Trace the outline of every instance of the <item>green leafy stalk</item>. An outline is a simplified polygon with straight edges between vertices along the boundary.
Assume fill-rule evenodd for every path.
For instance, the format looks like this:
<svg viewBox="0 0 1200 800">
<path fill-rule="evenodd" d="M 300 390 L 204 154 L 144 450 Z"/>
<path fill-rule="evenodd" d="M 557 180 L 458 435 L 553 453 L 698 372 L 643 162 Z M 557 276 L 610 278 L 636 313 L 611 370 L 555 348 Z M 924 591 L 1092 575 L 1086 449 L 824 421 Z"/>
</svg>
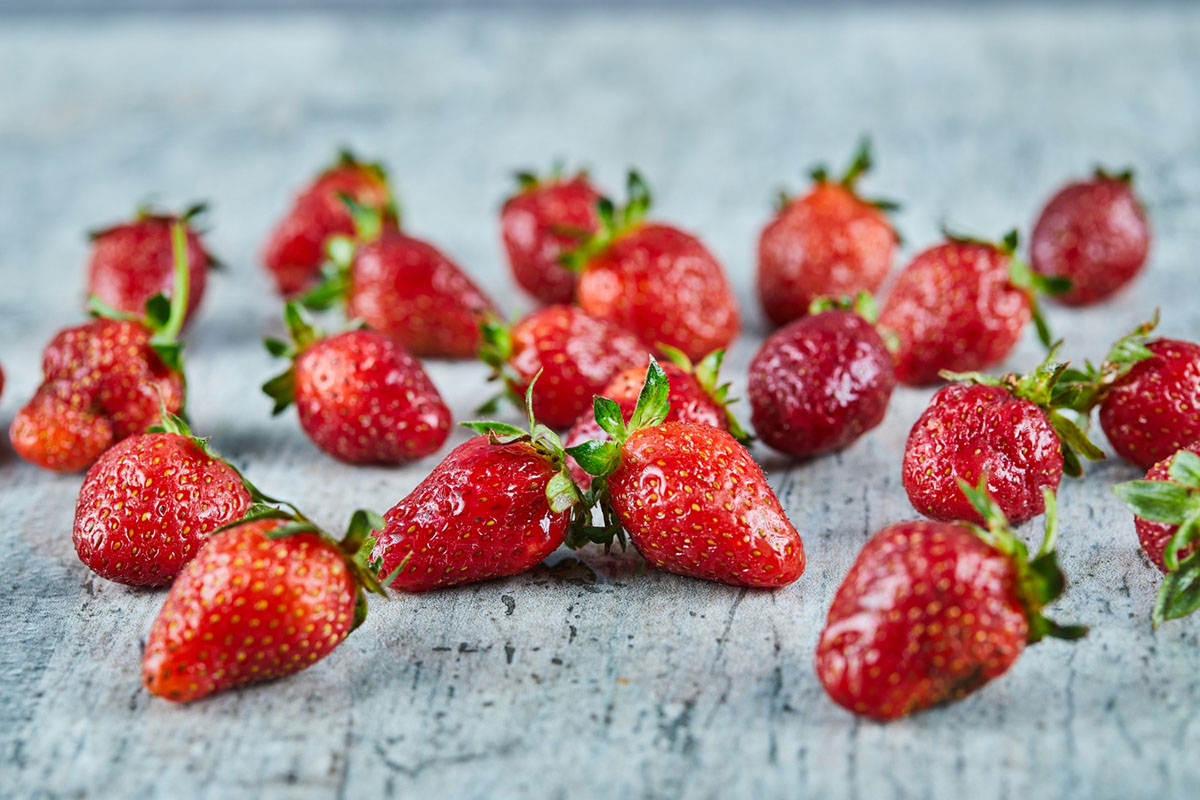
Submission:
<svg viewBox="0 0 1200 800">
<path fill-rule="evenodd" d="M 853 312 L 872 325 L 878 322 L 878 308 L 874 299 L 870 292 L 860 290 L 853 298 L 844 295 L 840 297 L 826 296 L 817 297 L 810 304 L 808 312 L 811 316 L 831 310 L 847 310 Z"/>
<path fill-rule="evenodd" d="M 325 333 L 311 322 L 305 314 L 300 304 L 294 301 L 289 301 L 285 304 L 284 313 L 285 322 L 291 342 L 270 338 L 264 339 L 264 346 L 272 356 L 286 358 L 291 362 L 286 370 L 265 382 L 261 387 L 264 393 L 274 401 L 272 415 L 280 415 L 294 400 L 295 378 L 295 359 L 316 341 L 325 338 Z"/>
<path fill-rule="evenodd" d="M 591 259 L 603 252 L 619 237 L 641 225 L 652 203 L 650 190 L 638 172 L 630 170 L 627 177 L 627 203 L 618 208 L 609 197 L 602 197 L 597 203 L 597 212 L 599 223 L 597 231 L 589 237 L 582 240 L 576 248 L 562 253 L 559 258 L 561 265 L 574 272 L 582 272 Z"/>
<path fill-rule="evenodd" d="M 1060 377 L 1055 389 L 1055 402 L 1057 406 L 1086 414 L 1103 401 L 1113 386 L 1118 383 L 1138 362 L 1154 357 L 1146 345 L 1148 336 L 1158 324 L 1159 314 L 1156 309 L 1153 317 L 1116 341 L 1099 368 L 1085 360 L 1083 369 L 1067 369 Z"/>
</svg>

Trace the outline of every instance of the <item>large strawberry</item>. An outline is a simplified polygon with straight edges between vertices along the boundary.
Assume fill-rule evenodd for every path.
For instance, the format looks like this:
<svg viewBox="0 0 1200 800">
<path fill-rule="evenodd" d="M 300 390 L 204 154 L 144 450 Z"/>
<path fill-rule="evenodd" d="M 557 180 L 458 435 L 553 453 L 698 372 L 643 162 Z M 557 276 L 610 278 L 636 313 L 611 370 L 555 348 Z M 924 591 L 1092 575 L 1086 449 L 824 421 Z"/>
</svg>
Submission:
<svg viewBox="0 0 1200 800">
<path fill-rule="evenodd" d="M 519 190 L 504 202 L 500 217 L 501 234 L 513 275 L 520 286 L 540 302 L 548 304 L 563 304 L 572 302 L 575 296 L 576 276 L 562 265 L 561 256 L 595 233 L 598 227 L 597 204 L 601 196 L 591 183 L 586 172 L 581 171 L 571 176 L 565 176 L 557 164 L 548 177 L 542 178 L 530 173 L 517 173 Z"/>
<path fill-rule="evenodd" d="M 777 214 L 763 230 L 759 239 L 757 284 L 759 297 L 766 315 L 777 326 L 807 315 L 812 301 L 825 296 L 852 296 L 861 291 L 876 292 L 889 271 L 898 238 L 885 213 L 899 207 L 893 202 L 863 199 L 856 191 L 857 180 L 873 166 L 869 141 L 862 139 L 851 163 L 840 179 L 830 180 L 826 167 L 818 167 L 811 172 L 815 185 L 807 194 L 796 198 L 781 194 Z"/>
<path fill-rule="evenodd" d="M 110 446 L 160 421 L 160 402 L 172 413 L 179 413 L 184 405 L 185 385 L 182 369 L 182 346 L 177 337 L 185 317 L 188 300 L 188 259 L 184 225 L 177 224 L 171 228 L 176 260 L 176 285 L 171 301 L 158 294 L 146 304 L 146 316 L 138 320 L 109 308 L 97 298 L 92 298 L 92 307 L 101 317 L 89 323 L 60 331 L 43 352 L 43 381 L 32 399 L 18 412 L 9 429 L 14 450 L 23 458 L 45 469 L 68 471 L 83 470 Z"/>
<path fill-rule="evenodd" d="M 1047 526 L 1043 545 L 1033 559 L 982 486 L 962 486 L 987 528 L 962 523 L 910 522 L 886 526 L 866 544 L 837 591 L 816 651 L 816 674 L 832 699 L 854 713 L 886 721 L 965 697 L 1008 670 L 1027 646 L 1047 636 L 1074 640 L 1086 634 L 1086 628 L 1061 626 L 1043 617 L 1042 610 L 1061 595 L 1066 585 L 1054 552 L 1057 524 L 1053 493 L 1046 489 Z"/>
<path fill-rule="evenodd" d="M 650 206 L 650 193 L 636 172 L 630 172 L 628 184 L 629 200 L 625 207 L 617 209 L 607 197 L 598 202 L 599 231 L 563 258 L 566 265 L 580 274 L 576 298 L 586 312 L 626 328 L 648 344 L 673 346 L 696 361 L 713 350 L 727 347 L 740 332 L 740 319 L 736 298 L 718 262 L 698 239 L 672 226 L 643 220 Z"/>
<path fill-rule="evenodd" d="M 611 322 L 597 318 L 575 306 L 553 305 L 534 311 L 508 328 L 493 318 L 483 324 L 479 358 L 493 368 L 493 379 L 504 380 L 506 394 L 515 399 L 523 397 L 535 376 L 542 374 L 533 395 L 533 410 L 538 419 L 555 428 L 566 428 L 592 404 L 592 397 L 603 389 L 620 372 L 643 361 L 649 349 L 637 337 Z"/>
<path fill-rule="evenodd" d="M 1113 175 L 1097 168 L 1093 179 L 1070 183 L 1055 194 L 1043 209 L 1033 229 L 1030 251 L 1032 268 L 1040 274 L 1069 279 L 1072 288 L 1057 298 L 1062 302 L 1072 305 L 1089 305 L 1107 298 L 1128 283 L 1140 272 L 1146 261 L 1151 237 L 1144 209 L 1133 191 L 1131 170 Z"/>
<path fill-rule="evenodd" d="M 263 259 L 281 294 L 291 296 L 309 289 L 319 282 L 326 255 L 325 244 L 334 235 L 353 236 L 354 228 L 351 214 L 341 199 L 344 194 L 363 206 L 382 209 L 386 220 L 394 223 L 396 217 L 394 205 L 385 170 L 380 164 L 360 161 L 350 151 L 342 150 L 335 163 L 322 171 L 296 196 L 291 207 L 271 232 L 264 248 Z"/>
<path fill-rule="evenodd" d="M 666 571 L 745 587 L 778 588 L 798 580 L 805 567 L 803 544 L 760 469 L 743 446 L 727 432 L 710 425 L 682 422 L 663 422 L 668 412 L 669 383 L 664 370 L 651 358 L 645 383 L 631 418 L 627 424 L 616 401 L 597 396 L 594 407 L 597 422 L 612 440 L 595 440 L 573 447 L 568 451 L 594 479 L 589 493 L 600 500 L 605 526 L 577 530 L 569 543 L 576 547 L 591 541 L 609 544 L 615 535 L 624 542 L 622 528 L 648 563 Z"/>
<path fill-rule="evenodd" d="M 313 442 L 324 451 L 348 463 L 400 465 L 431 454 L 441 447 L 448 435 L 452 415 L 420 363 L 395 340 L 376 331 L 357 329 L 327 337 L 307 320 L 296 302 L 287 302 L 284 315 L 293 343 L 270 339 L 265 343 L 273 355 L 289 358 L 292 362 L 287 371 L 265 383 L 262 390 L 276 402 L 272 413 L 279 414 L 295 401 L 302 428 Z"/>
</svg>

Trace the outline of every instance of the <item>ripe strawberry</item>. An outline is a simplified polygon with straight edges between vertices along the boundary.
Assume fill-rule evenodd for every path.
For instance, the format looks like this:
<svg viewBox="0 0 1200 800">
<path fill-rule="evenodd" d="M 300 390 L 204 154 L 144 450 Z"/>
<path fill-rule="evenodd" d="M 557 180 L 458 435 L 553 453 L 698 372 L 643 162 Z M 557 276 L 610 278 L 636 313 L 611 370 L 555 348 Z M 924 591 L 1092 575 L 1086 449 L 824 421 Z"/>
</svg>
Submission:
<svg viewBox="0 0 1200 800">
<path fill-rule="evenodd" d="M 1086 635 L 1086 628 L 1060 626 L 1042 616 L 1043 608 L 1061 595 L 1066 586 L 1053 549 L 1057 528 L 1053 493 L 1046 489 L 1047 526 L 1044 542 L 1033 560 L 982 485 L 975 490 L 964 484 L 962 488 L 987 524 L 986 529 L 963 523 L 910 522 L 891 525 L 878 532 L 865 546 L 836 593 L 815 657 L 817 676 L 834 702 L 855 713 L 885 721 L 963 698 L 1009 670 L 1025 647 L 1047 636 L 1072 639 Z"/>
<path fill-rule="evenodd" d="M 751 362 L 748 379 L 748 393 L 755 431 L 768 446 L 799 459 L 845 448 L 883 420 L 896 381 L 890 352 L 873 326 L 875 311 L 870 295 L 863 292 L 854 303 L 854 310 L 849 310 L 850 302 L 841 304 L 814 302 L 813 314 L 796 320 L 767 338 Z"/>
<path fill-rule="evenodd" d="M 18 412 L 9 430 L 14 450 L 25 460 L 48 470 L 74 471 L 86 468 L 110 446 L 160 421 L 160 403 L 173 413 L 179 413 L 184 405 L 185 385 L 182 367 L 182 344 L 176 339 L 183 323 L 188 297 L 188 264 L 184 225 L 176 224 L 172 230 L 176 259 L 176 287 L 171 302 L 158 294 L 147 303 L 145 319 L 136 320 L 111 309 L 94 297 L 91 303 L 97 314 L 110 314 L 119 318 L 103 318 L 59 332 L 43 352 L 43 382 L 31 400 Z"/>
<path fill-rule="evenodd" d="M 1031 242 L 1031 264 L 1036 273 L 1070 279 L 1071 289 L 1057 298 L 1061 302 L 1075 306 L 1090 305 L 1108 297 L 1132 280 L 1144 266 L 1150 245 L 1150 232 L 1143 207 L 1133 191 L 1131 170 L 1113 175 L 1097 169 L 1093 179 L 1071 183 L 1061 189 L 1046 205 L 1034 226 Z"/>
<path fill-rule="evenodd" d="M 713 350 L 727 347 L 739 334 L 740 319 L 735 296 L 718 262 L 696 238 L 672 226 L 643 221 L 650 204 L 650 193 L 636 172 L 629 173 L 629 203 L 619 210 L 606 197 L 598 203 L 599 231 L 563 258 L 567 267 L 580 274 L 576 296 L 581 307 L 594 316 L 616 323 L 649 344 L 673 346 L 696 361 Z"/>
<path fill-rule="evenodd" d="M 536 375 L 543 375 L 533 396 L 533 411 L 539 419 L 554 428 L 566 428 L 591 405 L 593 396 L 602 390 L 620 372 L 644 360 L 648 349 L 637 337 L 612 323 L 592 316 L 577 307 L 557 305 L 542 308 L 527 315 L 510 328 L 493 319 L 482 325 L 483 344 L 479 353 L 480 359 L 493 368 L 493 379 L 504 379 L 507 394 L 512 398 L 522 398 Z"/>
<path fill-rule="evenodd" d="M 557 165 L 548 178 L 543 179 L 529 173 L 518 173 L 519 190 L 505 202 L 500 216 L 501 234 L 513 274 L 519 285 L 540 302 L 547 304 L 570 304 L 575 296 L 576 275 L 562 266 L 560 256 L 594 234 L 598 227 L 597 204 L 601 196 L 591 184 L 585 171 L 567 178 Z"/>
<path fill-rule="evenodd" d="M 377 515 L 361 511 L 355 513 L 347 535 L 339 544 L 306 519 L 285 517 L 275 510 L 265 510 L 259 515 L 212 535 L 177 578 L 151 628 L 143 660 L 143 683 L 149 692 L 175 702 L 187 702 L 248 683 L 279 678 L 302 670 L 328 655 L 364 620 L 367 611 L 362 589 L 383 594 L 375 579 L 353 557 L 369 533 L 383 523 Z"/>
<path fill-rule="evenodd" d="M 1042 513 L 1044 489 L 1057 490 L 1064 472 L 1075 477 L 1082 473 L 1079 456 L 1098 461 L 1105 456 L 1062 411 L 1070 406 L 1069 388 L 1058 385 L 1068 365 L 1055 362 L 1057 346 L 1037 369 L 1024 376 L 1010 374 L 999 378 L 973 373 L 944 373 L 942 377 L 960 382 L 940 388 L 909 434 L 902 467 L 903 484 L 916 511 L 934 520 L 983 522 L 976 512 L 977 506 L 958 489 L 961 482 L 973 485 L 982 480 L 1009 521 L 1017 524 Z"/>
<path fill-rule="evenodd" d="M 646 561 L 665 571 L 746 587 L 773 588 L 789 585 L 801 576 L 805 563 L 802 540 L 788 519 L 760 469 L 743 446 L 731 434 L 709 425 L 684 422 L 663 422 L 668 412 L 669 383 L 664 370 L 651 358 L 644 387 L 628 425 L 617 403 L 601 396 L 595 399 L 595 420 L 613 440 L 586 442 L 567 451 L 594 478 L 590 493 L 600 501 L 606 526 L 576 530 L 569 544 L 577 547 L 589 541 L 609 544 L 615 534 L 624 543 L 622 527 Z"/>
<path fill-rule="evenodd" d="M 1131 481 L 1114 486 L 1114 490 L 1135 515 L 1135 528 L 1143 549 L 1157 568 L 1166 574 L 1154 607 L 1153 622 L 1156 627 L 1166 620 L 1184 617 L 1200 608 L 1200 442 L 1196 442 L 1151 467 L 1143 481 Z"/>
<path fill-rule="evenodd" d="M 1015 254 L 1018 239 L 1014 230 L 999 245 L 947 235 L 949 241 L 918 254 L 900 275 L 884 305 L 879 326 L 895 335 L 899 343 L 896 359 L 896 378 L 908 385 L 924 385 L 937 382 L 941 370 L 963 371 L 982 370 L 1002 361 L 1013 349 L 1026 323 L 1034 317 L 1042 343 L 1048 347 L 1052 340 L 1038 309 L 1034 291 L 1061 292 L 1070 284 L 1063 279 L 1036 275 Z"/>
<path fill-rule="evenodd" d="M 396 218 L 393 200 L 384 168 L 379 164 L 359 161 L 352 153 L 342 150 L 334 164 L 324 170 L 296 196 L 292 206 L 272 231 L 264 247 L 263 260 L 283 296 L 292 296 L 312 288 L 319 282 L 326 253 L 325 246 L 327 240 L 333 235 L 352 236 L 355 231 L 351 215 L 340 197 L 345 194 L 363 206 L 383 209 L 386 221 L 394 223 Z"/>
<path fill-rule="evenodd" d="M 479 325 L 496 310 L 491 302 L 462 270 L 432 245 L 400 232 L 398 219 L 391 225 L 382 209 L 363 207 L 344 194 L 342 199 L 352 211 L 357 240 L 339 236 L 329 241 L 329 250 L 333 263 L 325 282 L 301 298 L 304 305 L 314 309 L 325 309 L 342 299 L 348 317 L 362 320 L 371 328 L 398 340 L 410 353 L 422 357 L 468 358 L 475 354 L 481 343 Z"/>
<path fill-rule="evenodd" d="M 761 233 L 758 251 L 758 296 L 769 319 L 778 327 L 808 314 L 811 303 L 822 296 L 853 296 L 861 291 L 876 292 L 889 271 L 898 238 L 885 213 L 899 207 L 895 203 L 862 199 L 856 192 L 856 181 L 873 166 L 869 141 L 864 138 L 840 181 L 831 181 L 824 166 L 811 172 L 815 185 L 805 196 L 793 198 L 781 195 L 777 214 Z"/>
<path fill-rule="evenodd" d="M 348 463 L 400 465 L 434 453 L 446 442 L 452 415 L 419 362 L 394 339 L 372 330 L 358 329 L 327 337 L 305 319 L 298 304 L 290 301 L 285 305 L 285 317 L 293 344 L 271 339 L 265 343 L 273 355 L 289 358 L 293 362 L 287 371 L 265 383 L 262 390 L 275 401 L 276 416 L 295 401 L 302 428 L 315 444 L 329 454 Z"/>
</svg>

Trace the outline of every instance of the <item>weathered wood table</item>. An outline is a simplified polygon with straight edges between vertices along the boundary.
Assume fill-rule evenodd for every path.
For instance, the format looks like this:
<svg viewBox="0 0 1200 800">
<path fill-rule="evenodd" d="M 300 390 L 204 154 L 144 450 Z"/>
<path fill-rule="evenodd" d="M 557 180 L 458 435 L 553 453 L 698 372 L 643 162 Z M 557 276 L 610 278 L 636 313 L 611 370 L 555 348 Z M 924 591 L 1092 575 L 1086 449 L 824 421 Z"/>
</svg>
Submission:
<svg viewBox="0 0 1200 800">
<path fill-rule="evenodd" d="M 401 470 L 346 468 L 315 451 L 290 415 L 273 421 L 258 385 L 274 368 L 257 341 L 276 327 L 279 307 L 256 263 L 262 236 L 295 187 L 343 141 L 391 164 L 411 229 L 443 245 L 509 310 L 530 306 L 512 287 L 497 246 L 496 213 L 514 167 L 546 167 L 556 155 L 587 163 L 606 186 L 619 187 L 625 167 L 638 164 L 656 191 L 656 213 L 700 233 L 727 265 L 749 321 L 727 365 L 736 383 L 764 332 L 752 291 L 754 243 L 777 186 L 801 187 L 814 160 L 845 160 L 859 132 L 874 132 L 879 160 L 866 189 L 905 202 L 897 221 L 908 242 L 901 260 L 935 239 L 940 220 L 993 236 L 1029 222 L 1055 184 L 1100 162 L 1134 166 L 1156 230 L 1153 260 L 1143 279 L 1108 305 L 1081 311 L 1052 308 L 1050 320 L 1074 357 L 1100 357 L 1111 339 L 1162 305 L 1167 334 L 1200 336 L 1200 9 L 1009 11 L 892 11 L 884 7 L 844 12 L 464 13 L 336 20 L 311 17 L 0 20 L 0 359 L 9 377 L 0 406 L 4 426 L 36 384 L 40 349 L 58 327 L 79 321 L 85 229 L 120 217 L 147 195 L 171 205 L 203 197 L 214 201 L 212 246 L 231 266 L 215 279 L 189 345 L 193 423 L 270 492 L 291 495 L 328 525 L 340 525 L 357 506 L 386 510 L 433 468 L 434 458 Z M 855 719 L 827 700 L 811 669 L 813 647 L 834 589 L 867 536 L 886 523 L 913 516 L 898 478 L 904 438 L 930 392 L 898 390 L 884 426 L 844 453 L 802 465 L 756 450 L 807 546 L 809 570 L 795 586 L 773 593 L 742 591 L 642 570 L 636 555 L 562 554 L 528 576 L 373 604 L 369 622 L 328 660 L 292 679 L 177 708 L 139 689 L 140 648 L 163 593 L 132 591 L 96 578 L 77 562 L 69 536 L 79 475 L 50 476 L 18 461 L 4 442 L 0 462 L 0 797 L 283 797 L 1196 797 L 1200 776 L 1200 618 L 1150 629 L 1149 611 L 1159 578 L 1137 548 L 1130 517 L 1108 487 L 1138 472 L 1112 459 L 1062 487 L 1062 555 L 1073 585 L 1056 614 L 1094 626 L 1080 644 L 1048 641 L 1031 649 L 1008 675 L 965 702 L 884 727 Z M 481 365 L 432 363 L 431 374 L 461 419 L 487 394 Z M 1031 332 L 1008 366 L 1024 369 L 1040 357 Z"/>
</svg>

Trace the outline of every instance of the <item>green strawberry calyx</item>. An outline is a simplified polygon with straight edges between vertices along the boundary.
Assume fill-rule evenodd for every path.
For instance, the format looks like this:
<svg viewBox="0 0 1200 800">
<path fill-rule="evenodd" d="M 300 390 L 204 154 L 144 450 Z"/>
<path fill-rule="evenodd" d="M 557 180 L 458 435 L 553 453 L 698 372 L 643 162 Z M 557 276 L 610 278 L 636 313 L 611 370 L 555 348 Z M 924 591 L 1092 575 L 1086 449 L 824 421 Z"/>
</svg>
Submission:
<svg viewBox="0 0 1200 800">
<path fill-rule="evenodd" d="M 739 399 L 730 397 L 732 384 L 728 382 L 720 383 L 720 370 L 725 354 L 725 349 L 716 349 L 705 356 L 698 363 L 694 363 L 687 355 L 677 348 L 660 342 L 656 347 L 668 361 L 694 377 L 701 388 L 723 411 L 729 433 L 744 446 L 748 446 L 754 438 L 742 425 L 729 407 Z"/>
<path fill-rule="evenodd" d="M 1133 184 L 1135 173 L 1131 167 L 1127 167 L 1114 171 L 1102 165 L 1097 164 L 1093 170 L 1093 177 L 1098 180 L 1118 182 L 1128 184 Z"/>
<path fill-rule="evenodd" d="M 499 380 L 503 382 L 503 389 L 476 409 L 477 414 L 494 414 L 503 400 L 509 400 L 518 408 L 522 408 L 525 403 L 518 389 L 525 380 L 524 376 L 511 365 L 513 350 L 511 332 L 511 325 L 502 320 L 492 312 L 488 312 L 480 322 L 481 345 L 477 353 L 477 358 L 492 369 L 488 377 L 489 382 Z"/>
<path fill-rule="evenodd" d="M 1178 526 L 1163 550 L 1163 562 L 1167 572 L 1155 602 L 1152 620 L 1155 628 L 1166 620 L 1182 618 L 1200 609 L 1200 548 L 1196 548 L 1190 555 L 1180 559 L 1180 554 L 1200 541 L 1200 457 L 1186 449 L 1175 453 L 1168 471 L 1168 481 L 1138 480 L 1114 485 L 1114 491 L 1134 514 L 1142 519 Z"/>
<path fill-rule="evenodd" d="M 284 307 L 284 320 L 290 336 L 290 342 L 270 337 L 264 339 L 264 347 L 274 357 L 288 358 L 291 362 L 286 370 L 265 382 L 261 387 L 263 392 L 274 401 L 272 416 L 282 413 L 294 400 L 295 380 L 295 371 L 294 366 L 296 358 L 315 342 L 325 338 L 326 334 L 307 317 L 299 303 L 289 300 Z"/>
<path fill-rule="evenodd" d="M 306 308 L 317 311 L 326 310 L 338 303 L 347 301 L 351 287 L 353 262 L 358 246 L 377 240 L 387 228 L 399 229 L 400 217 L 395 198 L 389 191 L 389 201 L 383 206 L 364 205 L 346 193 L 339 193 L 338 197 L 349 213 L 355 230 L 354 236 L 336 235 L 330 236 L 324 243 L 326 262 L 321 270 L 321 278 L 317 285 L 299 298 L 299 302 Z"/>
<path fill-rule="evenodd" d="M 583 271 L 591 260 L 603 252 L 615 241 L 623 235 L 641 226 L 653 202 L 648 186 L 637 171 L 631 169 L 627 176 L 627 200 L 624 206 L 617 207 L 609 197 L 603 197 L 597 201 L 598 228 L 596 232 L 582 239 L 576 248 L 563 252 L 559 257 L 560 263 L 568 270 L 578 273 Z"/>
<path fill-rule="evenodd" d="M 205 219 L 210 207 L 208 201 L 196 201 L 185 207 L 182 212 L 177 213 L 155 207 L 148 202 L 139 203 L 135 209 L 132 223 L 151 221 L 170 224 L 181 223 L 189 230 L 199 234 L 207 233 Z M 104 227 L 87 231 L 88 241 L 96 241 L 131 223 L 123 222 Z M 208 270 L 224 270 L 225 264 L 204 247 Z"/>
<path fill-rule="evenodd" d="M 555 159 L 551 164 L 550 170 L 543 175 L 531 170 L 520 170 L 512 173 L 518 188 L 517 194 L 521 194 L 539 189 L 545 186 L 573 180 L 584 179 L 588 178 L 588 171 L 582 168 L 571 173 L 567 171 L 565 161 L 561 159 Z"/>
<path fill-rule="evenodd" d="M 1159 313 L 1157 309 L 1152 318 L 1134 328 L 1115 342 L 1099 367 L 1086 360 L 1082 369 L 1068 369 L 1061 376 L 1059 382 L 1063 406 L 1085 415 L 1103 401 L 1111 389 L 1116 384 L 1139 362 L 1153 357 L 1153 352 L 1146 346 L 1149 334 L 1156 328 L 1159 321 Z"/>
<path fill-rule="evenodd" d="M 862 197 L 857 190 L 857 183 L 860 177 L 869 172 L 874 165 L 874 156 L 870 136 L 863 135 L 859 140 L 848 165 L 836 182 L 861 201 L 886 213 L 891 213 L 899 210 L 902 206 L 897 201 L 879 198 L 869 199 Z M 830 171 L 825 164 L 819 164 L 809 169 L 809 175 L 816 184 L 826 184 L 831 182 Z M 794 201 L 785 191 L 780 191 L 778 195 L 777 210 L 781 211 Z M 897 241 L 901 238 L 897 232 Z"/>
<path fill-rule="evenodd" d="M 809 315 L 815 315 L 832 310 L 840 310 L 851 311 L 859 316 L 872 325 L 877 324 L 879 316 L 878 308 L 873 296 L 868 291 L 860 291 L 853 297 L 844 295 L 839 297 L 829 296 L 816 297 L 810 304 L 808 311 Z"/>
</svg>

